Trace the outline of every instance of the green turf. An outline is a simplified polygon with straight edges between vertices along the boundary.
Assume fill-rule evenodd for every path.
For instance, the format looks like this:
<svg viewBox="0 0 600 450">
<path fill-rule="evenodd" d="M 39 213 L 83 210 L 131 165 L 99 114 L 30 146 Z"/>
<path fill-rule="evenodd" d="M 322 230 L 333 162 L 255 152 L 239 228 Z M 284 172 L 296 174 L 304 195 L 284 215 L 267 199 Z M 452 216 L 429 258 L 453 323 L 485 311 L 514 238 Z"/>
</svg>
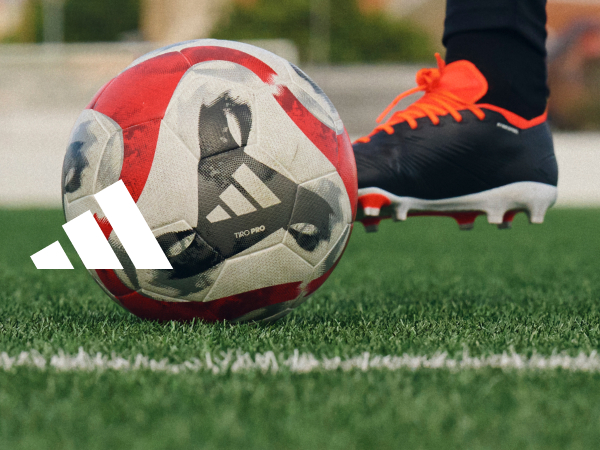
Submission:
<svg viewBox="0 0 600 450">
<path fill-rule="evenodd" d="M 498 231 L 479 219 L 473 232 L 460 232 L 450 219 L 412 218 L 404 224 L 384 224 L 380 232 L 370 236 L 357 226 L 345 255 L 332 277 L 308 302 L 287 318 L 268 326 L 252 324 L 155 323 L 141 321 L 113 304 L 87 275 L 61 229 L 62 215 L 59 211 L 0 211 L 0 350 L 13 355 L 32 348 L 49 357 L 61 349 L 74 354 L 81 345 L 86 351 L 129 356 L 139 353 L 176 362 L 228 349 L 289 354 L 295 349 L 321 356 L 353 356 L 362 353 L 431 355 L 440 351 L 459 356 L 466 347 L 473 356 L 513 350 L 520 353 L 591 352 L 600 348 L 600 210 L 551 210 L 544 226 L 530 226 L 519 216 L 512 231 Z M 254 373 L 218 375 L 204 373 L 171 375 L 146 372 L 64 373 L 21 368 L 0 373 L 0 448 L 406 448 L 541 448 L 594 448 L 600 440 L 600 374 L 504 371 L 489 369 L 456 373 L 444 370 L 345 372 L 294 374 L 284 371 L 275 375 Z M 28 256 L 58 239 L 77 268 L 73 271 L 37 271 Z"/>
</svg>

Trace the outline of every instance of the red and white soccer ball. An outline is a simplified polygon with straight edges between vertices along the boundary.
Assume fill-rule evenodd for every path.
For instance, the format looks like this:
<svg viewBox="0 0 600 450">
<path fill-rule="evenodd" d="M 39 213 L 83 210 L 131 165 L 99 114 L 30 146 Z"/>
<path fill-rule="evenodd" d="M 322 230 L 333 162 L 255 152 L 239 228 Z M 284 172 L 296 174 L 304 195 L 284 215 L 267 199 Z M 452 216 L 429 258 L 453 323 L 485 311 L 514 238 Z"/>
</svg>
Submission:
<svg viewBox="0 0 600 450">
<path fill-rule="evenodd" d="M 336 110 L 322 91 L 300 70 L 282 58 L 254 46 L 228 41 L 198 40 L 165 47 L 139 58 L 98 92 L 80 116 L 73 129 L 63 168 L 63 204 L 67 221 L 91 210 L 121 263 L 124 270 L 90 270 L 91 274 L 115 302 L 140 317 L 153 319 L 274 320 L 292 311 L 322 284 L 338 262 L 349 239 L 356 210 L 357 178 L 351 143 Z M 137 270 L 92 195 L 122 179 L 172 265 L 173 270 Z"/>
</svg>

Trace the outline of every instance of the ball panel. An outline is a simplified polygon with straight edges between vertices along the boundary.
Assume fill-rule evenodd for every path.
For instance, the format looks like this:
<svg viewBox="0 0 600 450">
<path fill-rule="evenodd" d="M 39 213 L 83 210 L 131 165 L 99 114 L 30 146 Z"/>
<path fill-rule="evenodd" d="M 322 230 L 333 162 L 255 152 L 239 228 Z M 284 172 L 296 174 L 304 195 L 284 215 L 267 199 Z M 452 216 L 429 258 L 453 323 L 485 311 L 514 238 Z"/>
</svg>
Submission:
<svg viewBox="0 0 600 450">
<path fill-rule="evenodd" d="M 335 172 L 301 184 L 300 187 L 314 193 L 327 202 L 327 203 L 333 211 L 333 216 L 330 223 L 334 224 L 339 223 L 347 224 L 352 223 L 352 214 L 350 202 L 345 190 L 345 186 L 339 174 Z"/>
<path fill-rule="evenodd" d="M 196 302 L 200 302 L 204 301 L 212 286 L 218 278 L 224 264 L 220 264 L 211 268 L 204 270 L 201 274 L 191 277 L 178 279 L 173 277 L 168 273 L 162 273 L 155 271 L 152 273 L 140 274 L 140 284 L 147 287 L 141 287 L 138 291 L 149 297 L 165 301 L 178 301 L 183 302 L 187 301 Z"/>
<path fill-rule="evenodd" d="M 153 292 L 161 295 L 164 300 L 179 298 L 183 300 L 202 301 L 217 278 L 222 267 L 223 257 L 205 242 L 201 238 L 195 229 L 186 222 L 182 220 L 157 229 L 153 230 L 159 244 L 163 250 L 174 270 L 140 271 L 140 284 L 145 292 Z"/>
<path fill-rule="evenodd" d="M 251 157 L 272 170 L 293 181 L 297 182 L 293 174 L 273 156 L 271 156 L 272 151 L 264 145 L 260 145 L 250 145 L 244 148 L 244 152 Z"/>
<path fill-rule="evenodd" d="M 295 299 L 271 305 L 266 306 L 241 316 L 234 320 L 234 322 L 256 321 L 267 322 L 273 322 L 283 317 L 291 312 L 303 303 L 326 281 L 333 271 L 339 261 L 347 243 L 349 232 L 344 235 L 340 241 L 346 240 L 340 251 L 336 251 L 337 258 L 329 268 L 329 269 L 320 274 L 320 269 L 315 271 L 313 275 L 314 278 L 310 281 L 302 284 L 300 288 L 301 293 Z"/>
<path fill-rule="evenodd" d="M 317 119 L 333 131 L 337 133 L 336 126 L 336 122 L 328 111 L 324 109 L 320 103 L 316 101 L 316 99 L 304 90 L 294 83 L 288 83 L 286 86 L 298 101 Z"/>
<path fill-rule="evenodd" d="M 250 291 L 277 285 L 297 282 L 299 283 L 309 278 L 313 271 L 312 266 L 284 245 L 280 244 L 276 246 L 259 252 L 230 259 L 225 262 L 225 266 L 218 279 L 204 301 L 210 301 Z"/>
<path fill-rule="evenodd" d="M 337 263 L 341 257 L 347 245 L 353 226 L 354 225 L 350 224 L 345 226 L 345 227 L 338 239 L 337 242 L 333 243 L 329 251 L 320 262 L 315 265 L 315 269 L 311 276 L 311 280 L 319 279 L 320 277 L 334 269 L 332 269 Z"/>
<path fill-rule="evenodd" d="M 113 184 L 119 180 L 120 175 L 122 168 L 124 156 L 124 146 L 122 130 L 119 129 L 116 133 L 112 134 L 108 141 L 99 164 L 98 171 L 94 188 L 94 192 L 96 193 Z"/>
<path fill-rule="evenodd" d="M 226 83 L 221 80 L 214 80 L 208 83 L 212 87 L 220 87 L 226 89 L 220 89 L 221 94 L 215 98 L 207 98 L 200 106 L 197 130 L 198 128 L 201 158 L 207 158 L 230 150 L 234 150 L 248 145 L 250 134 L 256 126 L 253 111 L 253 94 L 243 89 L 226 88 Z"/>
<path fill-rule="evenodd" d="M 142 192 L 138 200 L 137 205 L 151 229 L 159 228 L 178 221 L 184 221 L 194 227 L 198 224 L 198 177 L 197 170 L 198 160 L 164 121 L 160 126 L 160 130 L 150 171 Z"/>
<path fill-rule="evenodd" d="M 227 61 L 238 64 L 247 68 L 253 72 L 265 83 L 271 83 L 274 76 L 278 73 L 266 63 L 260 59 L 253 56 L 249 53 L 230 47 L 205 45 L 185 48 L 180 51 L 183 56 L 189 61 L 190 65 L 193 65 L 207 61 L 212 61 L 216 60 L 223 61 Z"/>
<path fill-rule="evenodd" d="M 335 132 L 320 121 L 298 100 L 287 87 L 282 86 L 275 97 L 277 101 L 294 123 L 327 158 L 335 168 L 338 164 L 337 136 Z"/>
<path fill-rule="evenodd" d="M 338 113 L 333 104 L 319 86 L 314 83 L 305 73 L 293 64 L 288 63 L 288 69 L 292 82 L 288 84 L 289 88 L 299 101 L 316 117 L 331 128 L 338 134 L 343 133 L 343 126 Z"/>
<path fill-rule="evenodd" d="M 180 90 L 184 83 L 195 83 L 194 78 L 199 80 L 210 79 L 225 81 L 226 83 L 223 90 L 214 91 L 210 90 L 203 92 L 203 99 L 210 95 L 217 96 L 223 91 L 225 91 L 234 85 L 235 87 L 249 91 L 257 91 L 265 87 L 265 82 L 254 72 L 249 68 L 235 62 L 224 60 L 208 60 L 194 65 L 188 70 L 182 79 L 178 88 Z"/>
<path fill-rule="evenodd" d="M 124 153 L 122 169 L 120 174 L 120 178 L 128 189 L 134 201 L 137 202 L 143 190 L 152 167 L 158 138 L 160 130 L 161 120 L 155 119 L 123 130 Z"/>
<path fill-rule="evenodd" d="M 272 95 L 265 93 L 266 95 L 256 95 L 255 104 L 255 113 L 257 124 L 258 144 L 247 148 L 246 152 L 267 164 L 271 161 L 276 161 L 278 166 L 271 166 L 276 171 L 281 165 L 297 184 L 336 171 L 335 167 L 327 157 L 295 123 L 281 107 Z M 334 147 L 333 152 L 337 151 L 337 142 L 334 134 L 329 134 L 334 143 L 329 142 L 327 148 Z M 271 158 L 262 158 L 261 155 L 266 153 Z M 311 115 L 313 121 L 320 122 Z M 320 125 L 331 132 L 325 125 Z"/>
<path fill-rule="evenodd" d="M 351 215 L 349 204 L 342 181 L 337 173 L 334 173 L 299 185 L 298 193 L 287 233 L 283 243 L 313 266 L 319 263 L 338 240 L 350 221 Z"/>
<path fill-rule="evenodd" d="M 251 71 L 234 63 L 219 61 L 213 61 L 196 65 L 186 72 L 174 93 L 163 119 L 199 159 L 200 157 L 200 146 L 199 134 L 203 134 L 205 128 L 209 127 L 211 122 L 205 123 L 204 119 L 219 111 L 223 124 L 219 129 L 227 127 L 226 137 L 236 142 L 238 146 L 253 143 L 255 130 L 251 127 L 252 123 L 251 113 L 253 100 L 253 87 L 259 88 L 265 84 Z"/>
<path fill-rule="evenodd" d="M 103 128 L 91 110 L 83 110 L 74 126 L 70 138 L 70 142 L 64 159 L 62 173 L 62 191 L 65 203 L 71 202 L 75 200 L 95 193 L 96 173 L 105 148 L 110 138 L 110 133 Z"/>
<path fill-rule="evenodd" d="M 161 227 L 152 229 L 154 236 L 158 239 L 160 236 L 171 233 L 175 233 L 186 232 L 193 229 L 194 227 L 184 220 L 180 220 Z M 161 247 L 165 253 L 169 253 L 168 247 L 162 247 L 162 244 Z"/>
<path fill-rule="evenodd" d="M 123 129 L 155 119 L 161 119 L 182 76 L 189 68 L 188 61 L 179 53 L 175 52 L 161 55 L 146 61 L 118 75 L 104 90 L 98 98 L 94 106 L 95 110 L 108 116 L 119 124 Z"/>
<path fill-rule="evenodd" d="M 147 53 L 136 59 L 128 66 L 120 73 L 122 73 L 128 70 L 133 67 L 138 65 L 148 60 L 167 53 L 176 52 L 180 50 L 189 46 L 195 46 L 201 40 L 189 40 L 165 46 Z"/>
</svg>

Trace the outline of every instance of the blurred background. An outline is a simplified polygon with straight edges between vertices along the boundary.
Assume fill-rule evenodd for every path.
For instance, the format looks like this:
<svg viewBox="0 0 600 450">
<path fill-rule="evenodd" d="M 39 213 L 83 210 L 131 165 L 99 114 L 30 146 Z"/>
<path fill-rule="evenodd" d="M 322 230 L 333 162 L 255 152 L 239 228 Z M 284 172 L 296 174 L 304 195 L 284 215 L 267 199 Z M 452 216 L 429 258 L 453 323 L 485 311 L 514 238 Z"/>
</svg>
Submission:
<svg viewBox="0 0 600 450">
<path fill-rule="evenodd" d="M 397 94 L 414 86 L 414 78 L 418 68 L 435 66 L 433 55 L 436 51 L 445 54 L 441 42 L 446 0 L 0 0 L 0 207 L 60 207 L 60 172 L 70 130 L 77 117 L 99 87 L 144 53 L 170 43 L 208 37 L 249 42 L 271 51 L 301 66 L 324 90 L 336 106 L 352 138 L 367 134 L 375 125 L 374 119 Z M 565 206 L 600 206 L 600 0 L 548 0 L 548 55 L 551 96 L 549 109 L 560 166 L 559 204 Z"/>
</svg>

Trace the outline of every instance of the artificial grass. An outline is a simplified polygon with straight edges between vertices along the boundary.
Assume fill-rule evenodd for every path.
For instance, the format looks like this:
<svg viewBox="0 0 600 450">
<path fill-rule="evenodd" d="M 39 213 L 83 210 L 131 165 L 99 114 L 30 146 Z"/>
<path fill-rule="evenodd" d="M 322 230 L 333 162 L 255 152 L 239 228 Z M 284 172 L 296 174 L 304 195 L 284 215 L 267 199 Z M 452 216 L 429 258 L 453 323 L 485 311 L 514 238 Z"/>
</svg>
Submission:
<svg viewBox="0 0 600 450">
<path fill-rule="evenodd" d="M 141 321 L 112 303 L 86 273 L 61 228 L 62 212 L 0 210 L 0 350 L 14 355 L 33 348 L 49 358 L 60 349 L 74 354 L 81 345 L 86 351 L 131 356 L 138 353 L 175 362 L 231 349 L 289 354 L 295 349 L 321 356 L 353 356 L 361 353 L 430 355 L 442 351 L 459 356 L 466 347 L 473 356 L 513 350 L 519 353 L 590 352 L 600 348 L 599 210 L 551 210 L 544 226 L 530 226 L 518 215 L 513 231 L 498 231 L 480 218 L 472 232 L 460 232 L 450 219 L 412 218 L 402 224 L 384 223 L 379 233 L 367 236 L 358 224 L 344 257 L 327 283 L 293 314 L 271 325 L 244 324 L 162 323 Z M 15 448 L 45 447 L 76 448 L 217 448 L 230 447 L 265 448 L 591 448 L 600 438 L 600 375 L 559 371 L 535 373 L 489 369 L 456 373 L 444 370 L 345 372 L 299 374 L 162 374 L 145 372 L 61 373 L 22 368 L 0 373 L 0 447 Z M 72 271 L 37 271 L 28 257 L 58 238 L 77 269 Z"/>
</svg>

